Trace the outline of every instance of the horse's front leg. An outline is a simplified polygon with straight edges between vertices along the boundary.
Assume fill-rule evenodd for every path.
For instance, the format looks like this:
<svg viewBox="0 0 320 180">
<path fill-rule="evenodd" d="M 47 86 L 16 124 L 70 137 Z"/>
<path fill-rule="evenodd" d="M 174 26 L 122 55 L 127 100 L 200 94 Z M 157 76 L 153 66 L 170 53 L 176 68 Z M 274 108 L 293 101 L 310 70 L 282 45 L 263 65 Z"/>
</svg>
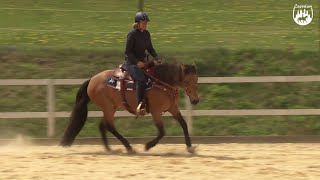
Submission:
<svg viewBox="0 0 320 180">
<path fill-rule="evenodd" d="M 161 119 L 161 113 L 159 112 L 155 113 L 152 114 L 152 115 L 154 123 L 158 130 L 158 134 L 156 138 L 152 140 L 145 145 L 145 149 L 147 152 L 150 148 L 154 147 L 165 134 L 165 133 L 162 120 Z"/>
<path fill-rule="evenodd" d="M 195 152 L 195 147 L 193 147 L 191 141 L 188 130 L 187 124 L 182 115 L 181 114 L 181 113 L 177 106 L 172 108 L 169 111 L 173 116 L 179 123 L 182 128 L 184 133 L 185 141 L 187 147 L 187 151 L 192 154 L 196 153 Z"/>
</svg>

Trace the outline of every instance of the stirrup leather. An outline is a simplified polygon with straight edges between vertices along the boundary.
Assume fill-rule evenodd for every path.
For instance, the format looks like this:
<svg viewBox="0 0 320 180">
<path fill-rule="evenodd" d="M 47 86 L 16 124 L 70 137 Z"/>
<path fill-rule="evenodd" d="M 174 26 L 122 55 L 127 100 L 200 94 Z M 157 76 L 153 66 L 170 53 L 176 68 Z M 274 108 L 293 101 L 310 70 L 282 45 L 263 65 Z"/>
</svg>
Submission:
<svg viewBox="0 0 320 180">
<path fill-rule="evenodd" d="M 141 107 L 143 106 L 143 102 L 140 102 L 136 110 L 137 114 L 138 115 L 142 115 L 142 116 L 146 114 L 146 110 L 145 107 Z"/>
</svg>

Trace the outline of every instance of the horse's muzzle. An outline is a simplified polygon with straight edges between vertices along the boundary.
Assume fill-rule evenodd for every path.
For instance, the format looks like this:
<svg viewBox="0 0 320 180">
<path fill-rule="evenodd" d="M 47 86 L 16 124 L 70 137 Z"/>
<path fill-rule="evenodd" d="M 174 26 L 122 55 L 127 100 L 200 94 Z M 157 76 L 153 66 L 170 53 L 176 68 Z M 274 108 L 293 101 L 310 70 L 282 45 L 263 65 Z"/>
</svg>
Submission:
<svg viewBox="0 0 320 180">
<path fill-rule="evenodd" d="M 194 99 L 196 100 L 192 100 L 191 103 L 193 105 L 195 105 L 199 103 L 199 99 Z"/>
</svg>

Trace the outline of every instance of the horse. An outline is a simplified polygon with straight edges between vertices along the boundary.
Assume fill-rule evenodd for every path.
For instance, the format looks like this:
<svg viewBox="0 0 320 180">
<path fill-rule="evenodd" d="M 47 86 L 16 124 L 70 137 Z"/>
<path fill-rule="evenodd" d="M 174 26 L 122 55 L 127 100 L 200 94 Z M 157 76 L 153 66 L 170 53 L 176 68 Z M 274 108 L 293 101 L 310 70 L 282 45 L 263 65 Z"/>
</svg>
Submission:
<svg viewBox="0 0 320 180">
<path fill-rule="evenodd" d="M 190 138 L 186 122 L 181 113 L 178 106 L 178 90 L 182 88 L 189 98 L 191 104 L 196 105 L 199 101 L 197 90 L 198 89 L 197 84 L 198 78 L 196 68 L 194 65 L 175 63 L 164 63 L 154 67 L 153 77 L 151 76 L 153 80 L 153 86 L 145 92 L 146 102 L 148 111 L 151 115 L 154 123 L 158 130 L 158 134 L 155 138 L 148 142 L 145 146 L 146 151 L 155 146 L 165 134 L 163 123 L 161 117 L 164 112 L 169 112 L 179 123 L 184 133 L 186 148 L 189 153 L 195 153 L 195 148 L 192 144 Z M 88 110 L 88 104 L 91 100 L 103 113 L 103 116 L 99 126 L 100 132 L 104 146 L 107 151 L 112 151 L 108 143 L 107 134 L 108 131 L 112 133 L 125 147 L 128 153 L 136 153 L 136 152 L 129 143 L 117 130 L 114 124 L 114 115 L 117 110 L 125 107 L 123 101 L 125 99 L 129 107 L 137 107 L 135 91 L 125 91 L 125 98 L 121 97 L 121 92 L 117 89 L 106 85 L 106 80 L 115 76 L 119 69 L 110 69 L 99 73 L 84 82 L 79 89 L 77 93 L 75 103 L 70 117 L 70 121 L 68 126 L 60 143 L 64 147 L 72 145 L 76 137 L 83 127 L 87 118 Z"/>
<path fill-rule="evenodd" d="M 308 22 L 305 20 L 309 17 L 307 16 L 301 16 L 303 17 L 299 17 L 298 20 L 300 22 Z"/>
</svg>

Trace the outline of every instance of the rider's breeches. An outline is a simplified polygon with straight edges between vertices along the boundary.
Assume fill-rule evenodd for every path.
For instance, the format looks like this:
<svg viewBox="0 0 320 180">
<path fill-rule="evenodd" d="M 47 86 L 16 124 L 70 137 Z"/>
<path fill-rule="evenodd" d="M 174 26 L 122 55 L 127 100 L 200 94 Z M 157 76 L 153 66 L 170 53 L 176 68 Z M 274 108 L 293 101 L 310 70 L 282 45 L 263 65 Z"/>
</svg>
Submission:
<svg viewBox="0 0 320 180">
<path fill-rule="evenodd" d="M 139 103 L 143 101 L 146 87 L 144 86 L 146 86 L 145 82 L 138 81 L 136 82 L 136 86 L 137 102 Z"/>
<path fill-rule="evenodd" d="M 139 103 L 144 100 L 144 95 L 146 87 L 146 79 L 145 75 L 142 70 L 141 70 L 135 65 L 130 65 L 126 67 L 128 72 L 136 82 L 136 92 L 137 102 Z"/>
</svg>

